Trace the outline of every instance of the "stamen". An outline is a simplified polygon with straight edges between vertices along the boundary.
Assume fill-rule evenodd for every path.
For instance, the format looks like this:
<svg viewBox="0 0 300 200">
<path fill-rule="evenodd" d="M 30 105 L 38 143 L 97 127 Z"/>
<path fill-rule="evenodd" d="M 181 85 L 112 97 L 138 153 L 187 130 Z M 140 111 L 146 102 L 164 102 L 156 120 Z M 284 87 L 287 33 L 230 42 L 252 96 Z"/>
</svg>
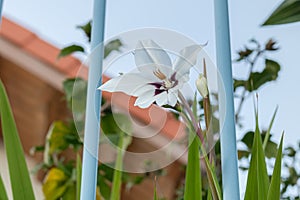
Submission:
<svg viewBox="0 0 300 200">
<path fill-rule="evenodd" d="M 157 70 L 152 73 L 161 80 L 165 80 L 166 78 L 166 77 L 158 68 Z"/>
</svg>

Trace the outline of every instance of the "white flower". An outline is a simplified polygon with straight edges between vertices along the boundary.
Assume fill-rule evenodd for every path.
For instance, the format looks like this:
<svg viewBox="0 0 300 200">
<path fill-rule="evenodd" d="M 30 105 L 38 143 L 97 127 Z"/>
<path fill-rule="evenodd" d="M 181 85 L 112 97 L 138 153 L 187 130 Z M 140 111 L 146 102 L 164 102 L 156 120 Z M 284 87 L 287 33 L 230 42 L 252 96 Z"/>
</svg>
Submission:
<svg viewBox="0 0 300 200">
<path fill-rule="evenodd" d="M 200 74 L 197 80 L 196 81 L 196 86 L 199 92 L 203 98 L 206 98 L 208 94 L 208 92 L 207 79 L 202 75 L 204 74 Z"/>
<path fill-rule="evenodd" d="M 189 79 L 190 68 L 196 64 L 198 52 L 203 48 L 199 45 L 195 45 L 189 46 L 181 50 L 178 57 L 175 60 L 173 64 L 168 54 L 161 47 L 151 40 L 145 40 L 138 43 L 134 53 L 137 70 L 112 79 L 108 81 L 97 89 L 110 92 L 123 92 L 129 95 L 137 97 L 134 105 L 143 108 L 147 108 L 154 102 L 160 106 L 167 104 L 173 106 L 177 103 L 178 96 L 178 92 Z"/>
</svg>

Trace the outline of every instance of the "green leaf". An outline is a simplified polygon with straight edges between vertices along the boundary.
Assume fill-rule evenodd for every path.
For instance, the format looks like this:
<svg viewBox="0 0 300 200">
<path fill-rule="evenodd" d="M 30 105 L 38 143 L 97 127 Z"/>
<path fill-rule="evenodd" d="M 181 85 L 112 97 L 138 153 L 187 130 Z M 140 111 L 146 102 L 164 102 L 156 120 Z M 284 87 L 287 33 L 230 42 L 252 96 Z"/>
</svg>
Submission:
<svg viewBox="0 0 300 200">
<path fill-rule="evenodd" d="M 243 150 L 238 150 L 238 159 L 247 158 L 248 158 L 248 157 L 250 153 L 249 151 Z"/>
<path fill-rule="evenodd" d="M 274 25 L 291 23 L 300 21 L 300 1 L 298 0 L 284 0 L 269 17 L 263 24 L 263 26 L 270 25 Z"/>
<path fill-rule="evenodd" d="M 269 186 L 269 180 L 267 172 L 266 164 L 265 159 L 262 143 L 261 135 L 259 130 L 258 117 L 257 110 L 256 113 L 256 127 L 254 135 L 254 140 L 252 148 L 251 155 L 250 167 L 249 167 L 247 183 L 245 195 L 245 200 L 251 200 L 256 199 L 260 200 L 268 198 L 267 197 L 267 193 Z"/>
<path fill-rule="evenodd" d="M 255 72 L 251 73 L 250 78 L 248 82 L 248 90 L 251 91 L 256 90 L 267 82 L 276 80 L 278 76 L 278 72 L 280 71 L 280 66 L 277 62 L 272 60 L 266 59 L 265 62 L 265 69 L 261 72 Z"/>
<path fill-rule="evenodd" d="M 77 152 L 76 161 L 76 200 L 80 200 L 80 196 L 81 184 L 81 179 L 82 169 L 81 158 L 79 154 Z"/>
<path fill-rule="evenodd" d="M 62 49 L 59 54 L 58 56 L 58 60 L 59 59 L 63 57 L 65 57 L 75 52 L 84 52 L 84 48 L 82 46 L 76 45 L 72 45 L 68 46 Z"/>
<path fill-rule="evenodd" d="M 234 83 L 234 92 L 237 88 L 241 87 L 245 87 L 246 89 L 247 85 L 247 81 L 243 80 L 235 79 L 233 79 Z"/>
<path fill-rule="evenodd" d="M 188 159 L 188 162 L 186 167 L 186 171 L 184 195 L 184 200 L 194 199 L 198 199 L 201 200 L 202 198 L 202 192 L 201 179 L 200 170 L 201 172 L 200 166 L 199 147 L 198 142 L 199 138 L 192 132 L 190 132 L 189 135 Z"/>
<path fill-rule="evenodd" d="M 62 200 L 74 200 L 76 197 L 76 185 L 74 184 L 70 184 L 67 188 L 63 196 L 62 195 Z"/>
<path fill-rule="evenodd" d="M 280 200 L 280 193 L 281 175 L 281 169 L 282 155 L 283 139 L 284 133 L 281 138 L 281 139 L 278 151 L 275 162 L 275 166 L 274 167 L 271 181 L 268 193 L 267 200 Z"/>
<path fill-rule="evenodd" d="M 269 141 L 267 143 L 266 149 L 264 150 L 265 152 L 265 156 L 268 158 L 275 158 L 277 154 L 277 144 L 275 142 Z"/>
<path fill-rule="evenodd" d="M 132 133 L 132 124 L 127 116 L 123 114 L 119 114 L 113 113 L 115 114 L 108 114 L 104 115 L 101 119 L 101 125 L 102 133 L 104 133 L 113 144 L 117 146 L 119 145 L 120 134 L 122 133 L 126 133 L 126 136 L 124 136 L 124 141 L 122 149 L 126 149 L 127 147 L 131 142 L 131 138 L 130 133 Z"/>
<path fill-rule="evenodd" d="M 202 187 L 201 176 L 200 171 L 201 173 L 200 162 L 200 156 L 199 147 L 198 143 L 200 142 L 198 137 L 196 135 L 192 128 L 190 127 L 189 137 L 188 156 L 188 160 L 186 168 L 184 196 L 184 200 L 198 199 L 201 200 L 202 198 Z M 193 111 L 195 116 L 197 116 L 197 105 L 196 94 L 194 99 L 193 106 Z"/>
<path fill-rule="evenodd" d="M 154 185 L 154 195 L 153 195 L 153 200 L 158 200 L 158 197 L 157 197 L 157 184 L 155 179 L 155 185 Z M 155 178 L 156 179 L 156 178 Z"/>
<path fill-rule="evenodd" d="M 119 200 L 120 198 L 122 180 L 122 176 L 123 162 L 124 153 L 128 146 L 131 142 L 132 137 L 127 133 L 131 134 L 132 129 L 132 125 L 130 121 L 126 115 L 122 114 L 115 114 L 117 113 L 113 114 L 114 119 L 119 123 L 116 127 L 115 125 L 115 131 L 118 131 L 119 128 L 119 132 L 120 138 L 118 144 L 117 157 L 114 170 L 114 175 L 112 184 L 111 200 Z"/>
<path fill-rule="evenodd" d="M 3 181 L 1 175 L 0 178 L 0 200 L 8 200 L 7 194 L 5 189 Z"/>
<path fill-rule="evenodd" d="M 238 155 L 239 159 L 243 157 L 248 157 L 249 155 L 249 151 L 247 151 L 252 149 L 252 147 L 254 139 L 254 132 L 252 131 L 248 131 L 241 140 L 247 147 L 249 149 L 246 151 L 239 150 Z M 265 155 L 268 158 L 275 158 L 275 157 L 277 153 L 277 144 L 270 140 L 270 139 L 272 135 L 269 134 L 268 139 L 266 144 L 266 148 L 264 149 Z M 266 132 L 262 132 L 261 136 L 264 141 L 265 141 L 266 137 L 267 137 L 267 133 Z"/>
<path fill-rule="evenodd" d="M 123 148 L 123 136 L 121 136 L 119 142 L 117 153 L 117 157 L 115 165 L 114 175 L 112 185 L 113 183 L 112 188 L 110 200 L 120 200 L 121 187 L 122 181 L 122 177 L 123 161 L 123 157 L 124 153 Z"/>
<path fill-rule="evenodd" d="M 49 164 L 50 160 L 50 158 L 49 156 L 54 153 L 59 153 L 68 148 L 69 144 L 65 139 L 65 136 L 71 134 L 68 127 L 62 122 L 60 121 L 56 121 L 58 122 L 53 122 L 47 134 L 46 138 L 46 142 L 44 154 L 44 162 L 48 164 Z"/>
<path fill-rule="evenodd" d="M 118 39 L 114 39 L 116 40 L 113 40 L 106 44 L 104 50 L 104 58 L 105 58 L 111 53 L 114 51 L 120 51 L 121 46 L 123 45 L 121 41 Z"/>
<path fill-rule="evenodd" d="M 248 148 L 250 151 L 252 148 L 253 143 L 254 139 L 253 141 L 254 136 L 254 132 L 252 131 L 250 131 L 246 133 L 241 140 Z"/>
<path fill-rule="evenodd" d="M 85 34 L 87 36 L 89 43 L 91 40 L 91 33 L 92 21 L 89 21 L 89 22 L 83 25 L 77 26 L 77 28 L 81 29 Z"/>
<path fill-rule="evenodd" d="M 276 114 L 278 110 L 278 105 L 275 110 L 270 123 L 264 139 L 263 145 L 263 149 L 265 150 L 270 137 L 270 133 L 273 125 L 274 120 L 276 116 Z"/>
<path fill-rule="evenodd" d="M 260 87 L 266 83 L 272 81 L 276 80 L 278 76 L 278 74 L 280 70 L 280 66 L 277 62 L 272 60 L 266 59 L 265 62 L 265 67 L 263 71 L 261 72 L 252 72 L 248 80 L 242 80 L 234 79 L 234 90 L 235 90 L 239 87 L 243 87 L 250 92 L 257 90 Z"/>
<path fill-rule="evenodd" d="M 68 106 L 69 109 L 72 110 L 74 116 L 76 121 L 77 120 L 82 119 L 84 116 L 86 105 L 87 85 L 87 81 L 80 78 L 70 78 L 72 79 L 68 79 L 63 82 L 63 88 L 65 93 L 66 99 Z"/>
<path fill-rule="evenodd" d="M 105 198 L 103 199 L 110 199 L 111 188 L 110 187 L 103 176 L 97 176 L 99 177 L 98 182 L 98 183 L 100 190 L 101 195 Z M 102 165 L 104 165 L 103 163 Z"/>
<path fill-rule="evenodd" d="M 25 160 L 24 154 L 16 126 L 11 109 L 6 92 L 3 85 L 0 80 L 0 113 L 1 119 L 2 131 L 8 163 L 11 183 L 12 190 L 13 194 L 13 198 L 17 200 L 31 200 L 35 199 L 27 167 Z"/>
</svg>

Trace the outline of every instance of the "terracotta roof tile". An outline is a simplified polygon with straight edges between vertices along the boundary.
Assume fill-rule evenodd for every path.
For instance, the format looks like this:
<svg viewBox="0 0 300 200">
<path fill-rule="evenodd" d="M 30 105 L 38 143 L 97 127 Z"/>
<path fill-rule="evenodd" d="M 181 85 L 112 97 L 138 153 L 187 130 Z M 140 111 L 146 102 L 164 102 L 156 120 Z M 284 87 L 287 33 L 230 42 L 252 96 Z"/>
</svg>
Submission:
<svg viewBox="0 0 300 200">
<path fill-rule="evenodd" d="M 88 78 L 88 67 L 81 67 L 81 62 L 77 59 L 71 56 L 70 56 L 57 60 L 57 56 L 60 50 L 56 47 L 39 38 L 33 33 L 17 24 L 4 17 L 3 16 L 2 27 L 0 33 L 0 37 L 5 38 L 12 43 L 18 46 L 28 53 L 32 55 L 43 62 L 47 63 L 55 69 L 65 74 L 66 76 L 71 77 L 79 76 L 83 78 Z M 169 113 L 155 105 L 152 105 L 149 109 L 144 109 L 134 106 L 134 102 L 135 98 L 121 93 L 116 93 L 112 94 L 107 92 L 103 92 L 103 97 L 111 101 L 116 105 L 125 109 L 129 108 L 129 113 L 145 123 L 150 124 L 155 128 L 159 129 L 167 136 L 171 138 L 179 138 L 183 136 L 185 126 L 180 122 L 170 113 Z M 106 82 L 110 78 L 104 76 L 102 81 Z M 162 127 L 162 119 L 164 123 Z M 175 134 L 179 132 L 179 136 Z"/>
<path fill-rule="evenodd" d="M 7 38 L 10 41 L 19 46 L 24 46 L 31 40 L 38 37 L 35 34 L 20 26 L 16 24 L 4 17 L 2 19 L 2 23 L 0 31 L 0 35 L 3 37 Z"/>
</svg>

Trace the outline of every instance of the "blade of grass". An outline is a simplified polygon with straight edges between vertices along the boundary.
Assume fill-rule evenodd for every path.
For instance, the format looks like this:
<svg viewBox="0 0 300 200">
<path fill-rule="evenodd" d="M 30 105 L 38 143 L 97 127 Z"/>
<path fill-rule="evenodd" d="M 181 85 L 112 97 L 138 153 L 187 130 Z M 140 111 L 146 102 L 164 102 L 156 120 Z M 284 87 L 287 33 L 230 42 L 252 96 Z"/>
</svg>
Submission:
<svg viewBox="0 0 300 200">
<path fill-rule="evenodd" d="M 204 155 L 204 159 L 205 163 L 206 171 L 211 191 L 211 196 L 212 194 L 213 199 L 217 200 L 221 200 L 222 199 L 222 195 L 220 186 L 214 170 L 214 164 L 209 161 L 207 152 L 206 151 L 202 143 L 198 140 L 198 145 L 199 145 L 203 155 Z M 197 103 L 196 96 L 195 94 L 193 107 L 192 109 L 194 115 L 196 119 L 197 113 Z"/>
<path fill-rule="evenodd" d="M 214 200 L 212 199 L 212 195 L 210 189 L 210 188 L 208 188 L 207 200 Z"/>
<path fill-rule="evenodd" d="M 274 120 L 276 116 L 278 109 L 278 105 L 275 110 L 270 123 L 268 129 L 266 133 L 266 135 L 264 139 L 263 146 L 264 151 L 266 147 L 270 136 L 270 132 L 272 128 Z"/>
<path fill-rule="evenodd" d="M 201 200 L 202 198 L 202 187 L 201 182 L 200 167 L 199 146 L 197 140 L 200 140 L 199 139 L 192 131 L 189 135 L 188 159 L 186 170 L 185 188 L 184 193 L 184 200 L 197 199 Z"/>
<path fill-rule="evenodd" d="M 203 154 L 204 154 L 204 158 L 206 169 L 208 179 L 212 195 L 214 200 L 220 200 L 222 199 L 222 195 L 220 186 L 214 169 L 212 165 L 211 167 L 211 164 L 208 159 L 207 154 L 204 148 L 203 149 L 203 145 L 201 145 L 201 149 Z"/>
<path fill-rule="evenodd" d="M 298 0 L 284 0 L 269 17 L 264 23 L 263 26 L 269 25 L 273 25 L 286 24 L 300 21 L 300 1 Z"/>
<path fill-rule="evenodd" d="M 76 161 L 76 200 L 80 200 L 80 196 L 81 180 L 81 172 L 82 168 L 81 163 L 81 158 L 79 154 L 77 154 Z"/>
<path fill-rule="evenodd" d="M 190 128 L 189 136 L 188 157 L 188 162 L 186 168 L 185 191 L 184 189 L 184 200 L 189 200 L 193 199 L 202 200 L 202 193 L 201 176 L 200 172 L 201 172 L 200 166 L 199 145 L 198 145 L 200 141 L 196 141 L 200 139 L 196 136 L 196 135 L 191 127 Z M 195 96 L 193 106 L 194 115 L 196 116 L 197 109 L 196 105 L 197 107 L 196 94 Z"/>
<path fill-rule="evenodd" d="M 1 175 L 0 178 L 0 200 L 8 200 L 7 194 L 5 189 L 3 181 Z"/>
<path fill-rule="evenodd" d="M 17 200 L 31 200 L 35 199 L 30 179 L 29 174 L 25 160 L 24 154 L 16 126 L 11 109 L 6 92 L 3 85 L 0 80 L 0 112 L 1 118 L 2 130 L 9 168 L 11 184 L 13 194 L 13 198 Z"/>
<path fill-rule="evenodd" d="M 120 198 L 121 189 L 122 179 L 123 158 L 123 137 L 123 133 L 121 133 L 122 135 L 119 140 L 117 157 L 115 165 L 113 180 L 112 190 L 110 200 L 119 200 Z"/>
<path fill-rule="evenodd" d="M 256 125 L 254 139 L 252 148 L 250 165 L 248 173 L 248 177 L 245 195 L 245 200 L 262 199 L 267 199 L 267 194 L 269 186 L 269 179 L 268 177 L 266 165 L 264 153 L 261 136 L 259 129 L 258 116 L 257 109 L 255 109 L 255 115 Z"/>
<path fill-rule="evenodd" d="M 155 177 L 155 182 L 154 189 L 154 193 L 153 200 L 158 200 L 157 193 L 157 180 L 156 179 L 158 178 Z"/>
<path fill-rule="evenodd" d="M 279 147 L 277 153 L 276 159 L 271 181 L 268 193 L 267 200 L 280 200 L 280 193 L 281 175 L 282 153 L 283 143 L 283 139 L 284 133 L 283 133 L 281 138 Z"/>
</svg>

